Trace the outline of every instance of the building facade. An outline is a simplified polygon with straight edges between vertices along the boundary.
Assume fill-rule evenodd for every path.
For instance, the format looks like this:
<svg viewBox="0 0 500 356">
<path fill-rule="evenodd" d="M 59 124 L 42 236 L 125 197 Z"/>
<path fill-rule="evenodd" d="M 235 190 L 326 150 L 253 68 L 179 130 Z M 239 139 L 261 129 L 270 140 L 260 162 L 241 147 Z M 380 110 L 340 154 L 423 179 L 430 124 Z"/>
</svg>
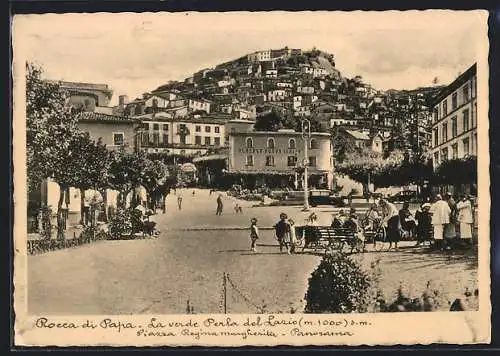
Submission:
<svg viewBox="0 0 500 356">
<path fill-rule="evenodd" d="M 469 156 L 477 155 L 477 79 L 476 64 L 474 64 L 451 84 L 443 89 L 434 99 L 431 107 L 432 117 L 432 133 L 431 146 L 433 165 L 434 169 L 438 168 L 441 163 L 446 160 L 463 158 Z"/>
<path fill-rule="evenodd" d="M 270 187 L 286 187 L 298 189 L 302 188 L 304 160 L 308 161 L 308 175 L 310 187 L 330 189 L 332 184 L 333 161 L 330 135 L 326 133 L 312 133 L 311 138 L 307 141 L 308 149 L 307 157 L 305 157 L 305 143 L 301 133 L 290 130 L 281 130 L 277 132 L 261 132 L 257 131 L 237 132 L 229 132 L 229 152 L 227 173 L 239 178 L 246 186 L 253 187 L 265 184 Z"/>
<path fill-rule="evenodd" d="M 77 115 L 78 122 L 78 126 L 81 131 L 89 133 L 89 135 L 94 141 L 101 140 L 109 150 L 116 150 L 122 148 L 129 152 L 134 152 L 137 146 L 137 133 L 136 131 L 139 125 L 139 121 L 135 119 L 120 116 L 91 112 L 83 112 Z"/>
<path fill-rule="evenodd" d="M 187 157 L 192 156 L 203 155 L 209 150 L 220 149 L 226 145 L 225 122 L 224 120 L 203 117 L 195 118 L 178 119 L 158 116 L 150 116 L 152 117 L 141 118 L 140 149 L 151 154 L 160 154 L 168 156 L 178 155 Z"/>
</svg>

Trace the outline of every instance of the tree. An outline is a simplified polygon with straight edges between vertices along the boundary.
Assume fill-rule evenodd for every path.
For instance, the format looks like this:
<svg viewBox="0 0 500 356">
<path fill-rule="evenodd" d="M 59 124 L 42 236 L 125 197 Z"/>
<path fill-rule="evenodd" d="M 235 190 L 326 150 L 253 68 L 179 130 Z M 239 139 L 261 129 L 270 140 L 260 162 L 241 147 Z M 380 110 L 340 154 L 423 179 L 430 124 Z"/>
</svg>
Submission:
<svg viewBox="0 0 500 356">
<path fill-rule="evenodd" d="M 348 154 L 351 154 L 357 151 L 357 148 L 352 140 L 350 140 L 344 135 L 338 134 L 339 130 L 337 129 L 331 129 L 332 143 L 332 152 L 336 163 L 342 163 L 346 158 Z"/>
<path fill-rule="evenodd" d="M 80 189 L 81 205 L 81 222 L 83 225 L 84 219 L 84 207 L 85 191 L 89 189 L 93 189 L 101 192 L 106 206 L 106 190 L 108 186 L 108 172 L 111 160 L 111 156 L 105 145 L 99 139 L 96 143 L 91 139 L 87 133 L 79 133 L 72 141 L 69 148 L 69 156 L 72 161 L 67 163 L 73 166 L 73 176 L 71 182 L 71 186 Z"/>
<path fill-rule="evenodd" d="M 126 198 L 130 192 L 141 184 L 143 176 L 143 173 L 146 167 L 146 156 L 142 153 L 129 153 L 122 149 L 113 153 L 109 169 L 109 183 L 111 188 L 119 191 L 118 204 L 120 208 L 126 208 Z"/>
<path fill-rule="evenodd" d="M 166 165 L 160 161 L 156 160 L 151 160 L 147 159 L 145 162 L 145 168 L 142 174 L 140 182 L 142 186 L 146 189 L 149 200 L 155 194 L 157 189 L 162 186 L 168 173 Z"/>
<path fill-rule="evenodd" d="M 443 161 L 437 169 L 435 175 L 437 181 L 436 183 L 456 185 L 465 184 L 477 184 L 477 156 L 469 156 L 459 159 L 454 159 Z"/>
<path fill-rule="evenodd" d="M 73 177 L 73 165 L 67 163 L 70 158 L 69 147 L 74 137 L 78 133 L 76 116 L 72 113 L 70 108 L 66 105 L 66 95 L 57 83 L 50 82 L 42 79 L 42 68 L 26 62 L 26 115 L 27 157 L 28 191 L 36 191 L 44 179 L 52 178 L 59 184 L 60 190 L 57 213 L 59 231 L 58 238 L 63 238 L 61 226 L 63 222 L 62 207 L 64 200 L 68 205 L 70 201 L 69 192 L 70 183 Z"/>
<path fill-rule="evenodd" d="M 276 112 L 272 111 L 271 112 L 262 116 L 257 117 L 256 122 L 254 126 L 255 131 L 273 131 L 273 132 L 277 131 L 283 127 L 282 123 L 282 119 Z"/>
<path fill-rule="evenodd" d="M 392 172 L 396 170 L 404 159 L 404 155 L 399 151 L 394 151 L 385 159 L 381 153 L 372 151 L 370 148 L 365 148 L 346 154 L 345 160 L 336 166 L 337 172 L 347 175 L 352 179 L 363 184 L 364 195 L 369 194 L 369 186 L 371 182 L 376 186 L 384 185 L 385 181 L 390 179 Z"/>
<path fill-rule="evenodd" d="M 41 182 L 46 178 L 53 177 L 56 171 L 67 168 L 58 165 L 65 156 L 71 141 L 77 130 L 77 122 L 75 117 L 66 106 L 66 95 L 60 89 L 59 85 L 42 79 L 42 68 L 27 62 L 26 67 L 27 72 L 26 79 L 26 109 L 27 161 L 28 187 L 31 192 L 37 190 Z"/>
</svg>

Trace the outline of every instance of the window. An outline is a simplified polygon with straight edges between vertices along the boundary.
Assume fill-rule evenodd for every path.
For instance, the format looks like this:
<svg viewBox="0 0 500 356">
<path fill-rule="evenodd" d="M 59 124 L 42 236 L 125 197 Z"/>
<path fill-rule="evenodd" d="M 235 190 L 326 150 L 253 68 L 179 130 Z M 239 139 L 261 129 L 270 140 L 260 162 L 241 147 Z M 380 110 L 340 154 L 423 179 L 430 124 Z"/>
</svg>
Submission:
<svg viewBox="0 0 500 356">
<path fill-rule="evenodd" d="M 457 98 L 457 94 L 456 91 L 453 95 L 452 93 L 452 110 L 455 110 L 456 109 L 458 105 Z"/>
<path fill-rule="evenodd" d="M 463 101 L 466 102 L 468 101 L 469 97 L 469 85 L 467 82 L 463 87 Z"/>
<path fill-rule="evenodd" d="M 246 147 L 249 148 L 253 148 L 253 139 L 249 137 L 249 138 L 246 139 Z"/>
<path fill-rule="evenodd" d="M 142 132 L 141 135 L 141 145 L 146 146 L 150 145 L 149 144 L 149 134 L 146 132 Z"/>
<path fill-rule="evenodd" d="M 163 131 L 168 131 L 169 129 L 169 128 L 168 124 L 162 124 L 162 127 Z"/>
<path fill-rule="evenodd" d="M 153 130 L 159 130 L 159 124 L 158 123 L 154 123 L 153 126 Z"/>
<path fill-rule="evenodd" d="M 433 111 L 433 120 L 435 123 L 438 119 L 438 108 L 435 108 Z"/>
<path fill-rule="evenodd" d="M 439 144 L 439 132 L 438 128 L 435 128 L 434 131 L 434 147 L 437 147 Z"/>
<path fill-rule="evenodd" d="M 470 153 L 470 143 L 469 138 L 465 138 L 463 141 L 463 150 L 464 156 L 468 156 Z"/>
<path fill-rule="evenodd" d="M 211 127 L 209 126 L 205 126 L 205 131 L 206 133 L 210 133 L 211 131 Z"/>
<path fill-rule="evenodd" d="M 202 140 L 201 136 L 195 136 L 195 143 L 196 145 L 200 145 L 202 144 Z"/>
<path fill-rule="evenodd" d="M 447 100 L 446 100 L 445 101 L 444 100 L 442 104 L 443 110 L 443 117 L 447 115 Z"/>
<path fill-rule="evenodd" d="M 447 123 L 444 123 L 442 126 L 442 141 L 443 143 L 447 141 L 448 141 L 448 134 L 447 127 Z"/>
<path fill-rule="evenodd" d="M 220 137 L 215 137 L 214 140 L 214 145 L 219 146 L 221 145 Z"/>
<path fill-rule="evenodd" d="M 153 145 L 158 146 L 159 144 L 159 137 L 160 139 L 159 133 L 155 132 L 157 133 L 153 133 L 152 138 L 153 136 Z"/>
<path fill-rule="evenodd" d="M 267 147 L 271 149 L 274 149 L 275 147 L 275 142 L 273 138 L 268 138 L 267 143 Z"/>
<path fill-rule="evenodd" d="M 317 163 L 316 161 L 316 157 L 314 156 L 310 156 L 309 159 L 309 166 L 314 167 L 315 167 Z"/>
<path fill-rule="evenodd" d="M 289 149 L 296 149 L 296 144 L 295 139 L 291 138 L 289 141 Z"/>
<path fill-rule="evenodd" d="M 436 168 L 439 164 L 439 152 L 435 152 L 434 155 L 434 165 Z"/>
<path fill-rule="evenodd" d="M 211 145 L 211 137 L 205 137 L 204 140 L 205 145 Z"/>
<path fill-rule="evenodd" d="M 246 158 L 246 166 L 253 166 L 254 164 L 254 159 L 253 155 L 248 155 Z"/>
<path fill-rule="evenodd" d="M 276 165 L 274 163 L 274 156 L 266 156 L 266 166 L 272 166 Z"/>
<path fill-rule="evenodd" d="M 444 160 L 448 160 L 448 148 L 444 148 L 443 150 L 442 148 L 441 155 L 441 160 L 446 161 Z"/>
<path fill-rule="evenodd" d="M 452 159 L 457 159 L 458 157 L 458 144 L 456 143 L 451 146 L 452 150 Z"/>
<path fill-rule="evenodd" d="M 162 137 L 163 141 L 162 141 L 164 144 L 168 144 L 168 134 L 163 134 Z"/>
<path fill-rule="evenodd" d="M 145 130 L 149 130 L 149 124 L 147 123 L 142 123 L 140 127 L 141 127 L 141 129 Z"/>
<path fill-rule="evenodd" d="M 316 140 L 315 139 L 311 139 L 310 142 L 310 149 L 316 149 L 318 148 L 318 144 Z"/>
<path fill-rule="evenodd" d="M 195 132 L 201 132 L 201 126 L 200 125 L 196 125 L 195 128 Z"/>
<path fill-rule="evenodd" d="M 464 132 L 468 131 L 470 126 L 469 125 L 469 110 L 467 109 L 463 111 L 463 132 Z"/>
<path fill-rule="evenodd" d="M 451 122 L 452 124 L 452 138 L 457 136 L 458 132 L 457 127 L 457 117 L 455 117 L 457 116 L 453 117 Z"/>
<path fill-rule="evenodd" d="M 113 133 L 113 144 L 116 146 L 120 146 L 124 145 L 124 134 L 122 133 Z"/>
<path fill-rule="evenodd" d="M 288 156 L 288 158 L 287 162 L 289 167 L 294 166 L 296 166 L 297 161 L 297 157 L 295 156 Z"/>
<path fill-rule="evenodd" d="M 221 127 L 217 126 L 215 127 L 214 128 L 214 132 L 216 133 L 220 133 L 220 128 Z"/>
</svg>

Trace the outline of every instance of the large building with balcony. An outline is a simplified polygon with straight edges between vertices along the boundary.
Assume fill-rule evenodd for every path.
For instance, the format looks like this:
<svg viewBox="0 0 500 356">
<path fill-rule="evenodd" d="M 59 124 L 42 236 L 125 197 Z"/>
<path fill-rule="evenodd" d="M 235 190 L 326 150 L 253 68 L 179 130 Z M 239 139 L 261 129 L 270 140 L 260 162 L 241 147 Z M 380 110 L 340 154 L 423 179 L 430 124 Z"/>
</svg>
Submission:
<svg viewBox="0 0 500 356">
<path fill-rule="evenodd" d="M 225 120 L 215 118 L 199 117 L 193 118 L 177 119 L 169 117 L 163 117 L 160 115 L 152 115 L 149 117 L 141 117 L 140 139 L 138 143 L 141 150 L 147 153 L 165 157 L 176 157 L 180 156 L 186 158 L 203 155 L 210 151 L 221 149 L 226 145 L 225 134 Z"/>
<path fill-rule="evenodd" d="M 437 169 L 443 161 L 477 155 L 477 125 L 478 121 L 477 114 L 477 83 L 476 64 L 474 64 L 453 82 L 442 90 L 434 99 L 431 107 L 432 119 L 432 139 L 431 146 L 433 165 L 434 169 Z"/>
</svg>

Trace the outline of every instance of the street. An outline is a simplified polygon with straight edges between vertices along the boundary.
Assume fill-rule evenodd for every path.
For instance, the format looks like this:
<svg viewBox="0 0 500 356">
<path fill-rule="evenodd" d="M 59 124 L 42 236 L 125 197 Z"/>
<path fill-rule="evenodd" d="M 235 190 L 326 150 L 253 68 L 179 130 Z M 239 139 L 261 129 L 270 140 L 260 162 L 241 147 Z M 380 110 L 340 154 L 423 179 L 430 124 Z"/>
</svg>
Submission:
<svg viewBox="0 0 500 356">
<path fill-rule="evenodd" d="M 292 309 L 301 312 L 309 276 L 320 260 L 320 256 L 306 253 L 292 255 L 280 254 L 273 231 L 262 229 L 256 253 L 251 252 L 248 227 L 251 217 L 257 217 L 259 227 L 270 227 L 275 223 L 281 211 L 288 213 L 298 224 L 302 225 L 307 214 L 300 211 L 300 207 L 250 207 L 255 203 L 239 202 L 243 207 L 243 214 L 235 214 L 233 198 L 224 195 L 224 211 L 221 217 L 215 215 L 217 193 L 209 194 L 208 190 L 183 190 L 182 210 L 177 210 L 177 196 L 168 196 L 167 213 L 153 216 L 161 232 L 158 238 L 117 241 L 103 241 L 72 249 L 62 250 L 28 257 L 28 313 L 34 314 L 185 314 L 188 301 L 194 313 L 223 313 L 223 272 L 229 273 L 226 305 L 228 313 L 255 313 L 261 311 L 289 313 Z M 428 281 L 441 291 L 443 299 L 452 300 L 461 295 L 466 287 L 477 288 L 477 257 L 474 251 L 449 253 L 437 252 L 431 253 L 408 242 L 402 244 L 398 252 L 369 252 L 353 256 L 367 269 L 375 259 L 380 258 L 382 271 L 380 285 L 387 298 L 393 297 L 401 281 L 410 293 L 421 293 Z M 330 224 L 332 215 L 337 209 L 329 207 L 314 208 L 319 217 L 319 224 Z"/>
</svg>

